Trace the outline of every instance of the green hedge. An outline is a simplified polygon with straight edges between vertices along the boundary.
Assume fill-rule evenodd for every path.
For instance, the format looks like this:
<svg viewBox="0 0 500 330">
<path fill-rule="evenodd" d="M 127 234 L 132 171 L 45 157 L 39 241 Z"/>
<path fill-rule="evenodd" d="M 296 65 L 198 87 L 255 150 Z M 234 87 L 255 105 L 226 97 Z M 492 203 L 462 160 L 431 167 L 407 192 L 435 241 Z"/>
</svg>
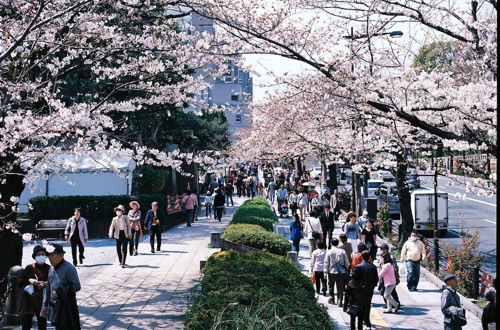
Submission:
<svg viewBox="0 0 500 330">
<path fill-rule="evenodd" d="M 277 218 L 275 214 L 272 210 L 269 205 L 265 200 L 261 199 L 252 199 L 254 200 L 249 200 L 244 203 L 240 206 L 238 208 L 234 215 L 234 217 L 240 218 L 252 216 L 260 218 L 267 218 L 276 221 Z"/>
<path fill-rule="evenodd" d="M 150 209 L 152 201 L 158 201 L 160 210 L 166 213 L 166 196 L 161 194 L 148 194 L 146 195 L 138 195 L 134 196 L 124 195 L 100 196 L 43 196 L 31 198 L 29 201 L 32 205 L 33 209 L 29 211 L 29 219 L 36 221 L 44 219 L 66 219 L 72 216 L 75 208 L 79 206 L 82 210 L 81 213 L 82 217 L 89 219 L 111 219 L 115 214 L 113 208 L 119 205 L 124 205 L 127 211 L 129 208 L 129 201 L 136 200 L 140 203 L 142 216 L 144 219 L 146 212 Z"/>
<path fill-rule="evenodd" d="M 221 329 L 302 329 L 307 330 L 334 329 L 325 310 L 318 305 L 314 296 L 314 290 L 311 282 L 294 264 L 282 257 L 272 255 L 264 252 L 242 253 L 234 251 L 224 251 L 212 255 L 208 260 L 203 270 L 202 287 L 201 294 L 194 305 L 188 311 L 184 330 Z"/>
<path fill-rule="evenodd" d="M 289 240 L 282 236 L 266 230 L 259 225 L 245 224 L 234 224 L 227 227 L 221 236 L 223 239 L 255 248 L 275 254 L 285 256 L 290 249 L 290 245 Z"/>
<path fill-rule="evenodd" d="M 275 221 L 268 218 L 262 218 L 254 216 L 245 216 L 247 217 L 239 216 L 233 216 L 233 218 L 230 224 L 249 224 L 258 225 L 265 229 L 269 231 L 273 231 L 273 225 Z"/>
</svg>

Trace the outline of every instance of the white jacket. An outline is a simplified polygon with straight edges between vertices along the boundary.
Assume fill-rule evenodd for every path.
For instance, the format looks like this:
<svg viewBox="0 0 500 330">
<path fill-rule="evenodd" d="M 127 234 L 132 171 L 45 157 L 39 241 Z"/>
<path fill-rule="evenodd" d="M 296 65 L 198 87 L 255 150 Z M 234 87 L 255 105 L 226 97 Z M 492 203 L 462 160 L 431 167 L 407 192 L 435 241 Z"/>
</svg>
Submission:
<svg viewBox="0 0 500 330">
<path fill-rule="evenodd" d="M 313 231 L 320 233 L 322 233 L 322 229 L 320 221 L 318 218 L 311 217 L 311 218 L 306 219 L 305 224 L 305 232 L 307 236 L 308 239 L 313 239 L 312 232 L 313 234 Z"/>
</svg>

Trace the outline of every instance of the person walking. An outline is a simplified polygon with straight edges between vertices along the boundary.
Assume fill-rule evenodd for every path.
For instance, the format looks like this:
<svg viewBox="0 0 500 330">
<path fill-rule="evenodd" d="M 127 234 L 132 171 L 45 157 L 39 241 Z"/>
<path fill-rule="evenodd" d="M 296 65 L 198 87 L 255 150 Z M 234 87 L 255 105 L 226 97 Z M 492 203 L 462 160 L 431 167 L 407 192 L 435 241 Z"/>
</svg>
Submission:
<svg viewBox="0 0 500 330">
<path fill-rule="evenodd" d="M 395 301 L 392 296 L 392 292 L 396 286 L 396 278 L 395 271 L 392 265 L 390 254 L 386 253 L 381 256 L 381 269 L 378 274 L 378 278 L 383 279 L 385 289 L 383 296 L 386 301 L 386 310 L 383 311 L 383 313 L 392 313 L 393 309 L 399 309 L 399 303 Z"/>
<path fill-rule="evenodd" d="M 322 183 L 322 188 L 320 189 L 320 193 L 323 194 L 331 195 L 330 188 L 325 184 L 327 183 Z"/>
<path fill-rule="evenodd" d="M 358 268 L 362 269 L 363 273 L 363 280 L 366 286 L 366 298 L 363 302 L 363 309 L 362 307 L 363 315 L 363 321 L 365 325 L 365 329 L 371 329 L 370 313 L 371 309 L 371 302 L 374 294 L 374 290 L 378 283 L 378 275 L 377 268 L 369 261 L 371 257 L 369 252 L 365 249 L 361 254 L 363 261 L 353 269 Z"/>
<path fill-rule="evenodd" d="M 195 210 L 195 206 L 197 203 L 197 198 L 195 194 L 190 190 L 188 190 L 186 195 L 183 197 L 182 202 L 183 205 L 187 216 L 187 227 L 191 227 L 193 220 Z"/>
<path fill-rule="evenodd" d="M 297 256 L 299 255 L 300 247 L 300 241 L 303 237 L 304 233 L 304 227 L 302 224 L 298 215 L 293 215 L 293 219 L 290 223 L 290 240 L 292 240 L 293 248 L 294 246 L 296 253 L 297 251 Z"/>
<path fill-rule="evenodd" d="M 399 267 L 395 258 L 390 254 L 389 250 L 389 246 L 385 243 L 380 246 L 381 253 L 382 257 L 384 254 L 388 254 L 391 259 L 391 263 L 394 269 L 396 281 L 396 286 L 393 290 L 391 294 L 394 299 L 398 304 L 398 307 L 394 310 L 396 311 L 400 310 L 401 305 L 398 294 L 396 288 L 398 284 L 399 286 L 400 280 L 399 271 Z M 382 278 L 379 282 L 378 289 L 380 293 L 384 300 L 384 303 L 387 303 L 385 297 L 384 298 L 385 287 L 383 279 Z"/>
<path fill-rule="evenodd" d="M 351 262 L 351 268 L 353 268 L 362 263 L 363 262 L 362 253 L 365 251 L 369 251 L 364 243 L 359 243 L 357 246 L 357 253 L 355 254 L 354 255 Z M 369 257 L 368 261 L 371 263 L 373 263 L 373 258 L 372 260 L 371 255 L 369 255 Z"/>
<path fill-rule="evenodd" d="M 116 241 L 116 246 L 119 263 L 123 269 L 126 263 L 128 241 L 131 239 L 131 226 L 129 218 L 125 214 L 125 209 L 123 205 L 120 205 L 114 208 L 116 215 L 112 220 L 109 229 L 108 235 L 110 239 L 115 237 Z"/>
<path fill-rule="evenodd" d="M 310 217 L 306 220 L 305 225 L 305 232 L 307 236 L 309 244 L 309 256 L 312 256 L 313 251 L 317 249 L 317 241 L 323 239 L 322 228 L 319 219 Z M 294 215 L 297 216 L 299 215 Z"/>
<path fill-rule="evenodd" d="M 349 264 L 350 266 L 352 262 L 353 248 L 350 242 L 347 242 L 347 235 L 346 237 L 345 233 L 342 233 L 340 234 L 339 235 L 339 245 L 338 247 L 343 249 L 345 250 L 348 257 Z"/>
<path fill-rule="evenodd" d="M 321 198 L 318 195 L 311 199 L 311 215 L 315 217 L 319 217 L 321 215 L 322 209 L 323 207 Z"/>
<path fill-rule="evenodd" d="M 129 243 L 129 252 L 130 256 L 138 256 L 138 248 L 139 242 L 142 238 L 142 228 L 141 217 L 140 204 L 136 201 L 130 201 L 129 205 L 131 209 L 128 213 L 128 217 L 130 221 L 131 231 L 131 239 Z"/>
<path fill-rule="evenodd" d="M 325 205 L 323 212 L 320 214 L 319 218 L 322 228 L 323 236 L 328 242 L 328 249 L 332 248 L 331 247 L 331 242 L 334 229 L 334 216 L 332 212 L 330 210 L 330 206 L 328 205 L 326 207 Z"/>
<path fill-rule="evenodd" d="M 155 239 L 156 237 L 157 251 L 160 251 L 161 245 L 161 238 L 162 230 L 161 225 L 164 224 L 165 220 L 163 213 L 159 210 L 158 206 L 158 202 L 154 201 L 151 205 L 151 209 L 147 211 L 144 221 L 145 230 L 146 229 L 150 231 L 150 239 L 151 253 L 155 253 L 154 247 L 155 243 Z"/>
<path fill-rule="evenodd" d="M 496 329 L 496 314 L 497 316 L 496 307 L 496 290 L 493 288 L 489 288 L 485 294 L 485 299 L 489 302 L 483 310 L 482 317 L 481 316 L 482 328 L 483 330 L 487 330 Z"/>
<path fill-rule="evenodd" d="M 285 204 L 288 199 L 288 191 L 285 189 L 283 184 L 281 184 L 279 189 L 277 192 L 278 211 L 278 213 L 282 213 L 282 205 L 284 202 Z"/>
<path fill-rule="evenodd" d="M 304 220 L 305 218 L 305 214 L 307 207 L 308 203 L 308 199 L 307 192 L 304 190 L 303 189 L 299 195 L 298 195 L 297 199 L 297 203 L 300 214 L 301 220 Z"/>
<path fill-rule="evenodd" d="M 374 226 L 374 221 L 370 219 L 366 222 L 365 227 L 361 232 L 361 239 L 360 241 L 365 244 L 369 251 L 373 261 L 376 259 L 377 249 L 376 238 L 377 240 L 377 231 L 375 227 Z"/>
<path fill-rule="evenodd" d="M 340 206 L 340 202 L 339 198 L 338 191 L 336 188 L 330 198 L 330 205 L 332 210 L 333 210 L 335 217 L 336 220 L 338 220 L 338 218 L 341 213 Z"/>
<path fill-rule="evenodd" d="M 236 181 L 235 185 L 236 185 L 238 199 L 239 198 L 242 196 L 243 188 L 243 177 L 240 173 L 240 175 L 238 175 Z"/>
<path fill-rule="evenodd" d="M 81 330 L 78 307 L 76 299 L 76 292 L 80 291 L 81 287 L 77 271 L 74 266 L 64 259 L 65 252 L 62 246 L 58 244 L 50 244 L 46 248 L 51 266 L 49 270 L 47 281 L 43 297 L 42 308 L 40 315 L 46 318 L 56 330 Z"/>
<path fill-rule="evenodd" d="M 342 228 L 343 232 L 345 233 L 347 237 L 347 241 L 351 243 L 352 246 L 357 246 L 361 237 L 360 232 L 360 227 L 356 220 L 356 216 L 354 213 L 350 213 L 347 215 L 346 224 L 345 222 Z"/>
<path fill-rule="evenodd" d="M 232 182 L 233 181 L 228 181 L 228 182 L 225 187 L 225 194 L 226 200 L 226 204 L 229 208 L 229 202 L 231 202 L 231 206 L 234 206 L 233 196 L 232 196 L 234 192 L 234 188 Z"/>
<path fill-rule="evenodd" d="M 418 235 L 416 231 L 412 231 L 410 236 L 403 246 L 401 250 L 401 263 L 406 262 L 407 278 L 407 286 L 409 291 L 417 291 L 417 287 L 419 282 L 420 274 L 420 264 L 425 258 L 425 247 L 422 241 L 418 240 Z"/>
<path fill-rule="evenodd" d="M 328 301 L 331 304 L 335 304 L 335 284 L 337 288 L 337 302 L 340 307 L 343 307 L 343 295 L 346 278 L 347 280 L 349 266 L 348 259 L 346 252 L 342 249 L 338 248 L 339 242 L 338 238 L 333 238 L 331 241 L 332 248 L 326 253 L 325 271 L 328 275 L 328 279 L 329 293 L 330 297 Z"/>
<path fill-rule="evenodd" d="M 220 189 L 216 189 L 216 193 L 214 199 L 214 209 L 216 213 L 215 219 L 221 222 L 222 216 L 224 210 L 224 206 L 225 202 L 224 197 L 221 190 Z"/>
<path fill-rule="evenodd" d="M 457 292 L 458 282 L 454 274 L 447 274 L 443 279 L 446 285 L 446 286 L 442 293 L 441 298 L 441 310 L 444 316 L 444 330 L 461 330 L 463 325 L 467 324 L 465 317 L 465 311 L 461 305 L 460 298 Z"/>
<path fill-rule="evenodd" d="M 207 191 L 205 199 L 205 211 L 206 217 L 210 218 L 213 204 L 213 198 L 212 193 L 211 191 Z M 214 213 L 214 217 L 215 219 L 215 215 Z M 214 212 L 215 214 L 215 209 Z"/>
<path fill-rule="evenodd" d="M 366 299 L 366 287 L 363 281 L 363 271 L 359 268 L 355 268 L 352 273 L 352 279 L 347 283 L 345 291 L 343 311 L 350 314 L 350 329 L 353 330 L 357 329 L 362 330 L 363 328 L 363 317 L 364 299 Z"/>
<path fill-rule="evenodd" d="M 67 223 L 65 230 L 65 240 L 71 244 L 72 257 L 74 266 L 77 267 L 77 246 L 79 251 L 79 260 L 80 264 L 83 264 L 84 254 L 84 246 L 88 241 L 87 220 L 81 216 L 81 208 L 74 208 L 74 214 Z"/>
<path fill-rule="evenodd" d="M 361 230 L 365 228 L 366 227 L 366 223 L 370 220 L 373 220 L 368 216 L 368 212 L 367 209 L 364 209 L 362 212 L 362 217 L 361 215 L 358 219 L 358 222 L 360 226 Z"/>
<path fill-rule="evenodd" d="M 326 245 L 325 242 L 321 240 L 317 242 L 317 249 L 313 251 L 311 258 L 310 269 L 310 273 L 314 275 L 316 292 L 319 296 L 320 292 L 320 288 L 324 296 L 326 296 L 327 288 L 327 281 L 326 276 L 324 271 L 325 269 Z"/>
<path fill-rule="evenodd" d="M 274 204 L 276 192 L 276 182 L 275 184 L 274 179 L 271 178 L 270 182 L 269 183 L 267 188 L 268 192 L 268 198 L 271 204 Z"/>
<path fill-rule="evenodd" d="M 292 214 L 292 216 L 296 214 L 297 214 L 298 206 L 298 192 L 297 190 L 293 190 L 291 195 L 289 197 L 289 203 Z M 302 216 L 301 219 L 302 221 Z"/>
<path fill-rule="evenodd" d="M 43 293 L 48 277 L 50 266 L 46 264 L 47 254 L 46 249 L 40 245 L 36 245 L 33 250 L 32 257 L 35 261 L 35 263 L 27 265 L 22 272 L 17 280 L 18 287 L 24 289 L 20 304 L 19 312 L 21 313 L 21 318 L 22 330 L 28 330 L 32 328 L 33 318 L 35 316 L 37 320 L 38 330 L 45 330 L 47 327 L 47 318 L 40 316 L 43 297 Z"/>
</svg>

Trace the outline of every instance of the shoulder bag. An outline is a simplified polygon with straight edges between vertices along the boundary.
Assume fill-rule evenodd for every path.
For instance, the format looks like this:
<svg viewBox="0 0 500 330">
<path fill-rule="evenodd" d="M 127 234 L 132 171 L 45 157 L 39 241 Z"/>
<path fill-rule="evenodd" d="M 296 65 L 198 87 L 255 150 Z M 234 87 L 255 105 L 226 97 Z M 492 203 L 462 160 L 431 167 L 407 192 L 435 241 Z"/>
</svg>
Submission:
<svg viewBox="0 0 500 330">
<path fill-rule="evenodd" d="M 450 293 L 455 301 L 455 303 L 460 306 L 456 308 L 456 312 L 451 312 L 451 317 L 452 323 L 454 323 L 460 326 L 465 326 L 467 323 L 466 317 L 465 313 L 466 313 L 464 308 L 462 308 L 454 293 L 450 289 L 446 288 Z"/>
<path fill-rule="evenodd" d="M 359 316 L 359 307 L 355 305 L 349 305 L 346 310 L 347 314 L 351 315 L 352 316 Z"/>
<path fill-rule="evenodd" d="M 310 227 L 312 231 L 312 237 L 315 239 L 319 239 L 321 237 L 321 233 L 314 231 L 311 224 L 309 218 L 308 221 Z"/>
</svg>

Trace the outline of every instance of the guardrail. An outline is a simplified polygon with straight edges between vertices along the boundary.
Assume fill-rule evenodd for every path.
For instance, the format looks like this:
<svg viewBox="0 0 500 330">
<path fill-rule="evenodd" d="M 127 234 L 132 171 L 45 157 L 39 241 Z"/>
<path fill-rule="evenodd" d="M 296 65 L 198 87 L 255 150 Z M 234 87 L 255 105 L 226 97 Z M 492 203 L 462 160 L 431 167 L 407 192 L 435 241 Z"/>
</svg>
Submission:
<svg viewBox="0 0 500 330">
<path fill-rule="evenodd" d="M 493 282 L 494 276 L 490 273 L 477 267 L 473 267 L 473 279 L 472 279 L 474 287 L 473 294 L 473 299 L 477 299 L 485 293 L 487 289 L 493 287 Z M 445 254 L 445 250 L 439 246 L 439 268 L 444 270 L 451 271 L 451 258 L 447 258 Z M 425 247 L 426 259 L 433 260 L 434 258 L 434 244 L 433 239 L 429 239 L 424 237 L 421 237 Z M 390 221 L 391 225 L 391 234 L 398 237 L 400 240 L 400 228 L 401 224 Z"/>
</svg>

